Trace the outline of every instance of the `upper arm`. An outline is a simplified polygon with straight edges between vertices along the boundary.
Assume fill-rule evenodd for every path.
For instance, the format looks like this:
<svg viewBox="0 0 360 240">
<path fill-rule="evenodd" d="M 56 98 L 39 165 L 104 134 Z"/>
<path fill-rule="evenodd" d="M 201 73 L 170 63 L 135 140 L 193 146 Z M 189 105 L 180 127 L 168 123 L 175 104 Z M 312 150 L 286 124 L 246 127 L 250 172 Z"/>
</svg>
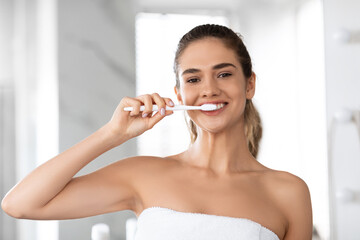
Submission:
<svg viewBox="0 0 360 240">
<path fill-rule="evenodd" d="M 288 221 L 287 229 L 284 240 L 306 240 L 304 239 L 312 240 L 312 230 L 313 226 L 312 217 L 312 210 L 310 194 L 307 184 L 300 178 L 293 175 L 290 176 L 288 176 L 288 180 L 284 187 L 282 197 L 282 204 L 284 211 Z"/>
<path fill-rule="evenodd" d="M 41 209 L 34 218 L 39 219 L 68 219 L 85 217 L 123 210 L 133 210 L 135 204 L 137 200 L 137 193 L 133 183 L 136 177 L 137 161 L 138 157 L 134 157 L 118 161 L 89 174 L 73 178 L 64 188 L 61 192 L 60 192 Z"/>
</svg>

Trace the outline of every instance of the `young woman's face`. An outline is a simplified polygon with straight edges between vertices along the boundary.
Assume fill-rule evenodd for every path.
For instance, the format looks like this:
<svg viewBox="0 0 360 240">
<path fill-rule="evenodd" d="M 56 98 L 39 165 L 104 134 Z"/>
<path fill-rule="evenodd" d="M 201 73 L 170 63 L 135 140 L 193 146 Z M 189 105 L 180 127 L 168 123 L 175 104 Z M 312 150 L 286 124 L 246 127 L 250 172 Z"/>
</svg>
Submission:
<svg viewBox="0 0 360 240">
<path fill-rule="evenodd" d="M 222 41 L 216 38 L 206 38 L 192 43 L 184 50 L 179 59 L 178 70 L 180 85 L 180 90 L 175 89 L 179 103 L 187 105 L 200 105 L 207 103 L 226 104 L 221 109 L 214 111 L 187 111 L 189 117 L 201 128 L 210 132 L 218 132 L 235 124 L 239 124 L 243 119 L 243 114 L 245 107 L 246 99 L 252 99 L 255 89 L 255 74 L 250 79 L 246 79 L 241 66 L 234 51 L 226 47 Z"/>
</svg>

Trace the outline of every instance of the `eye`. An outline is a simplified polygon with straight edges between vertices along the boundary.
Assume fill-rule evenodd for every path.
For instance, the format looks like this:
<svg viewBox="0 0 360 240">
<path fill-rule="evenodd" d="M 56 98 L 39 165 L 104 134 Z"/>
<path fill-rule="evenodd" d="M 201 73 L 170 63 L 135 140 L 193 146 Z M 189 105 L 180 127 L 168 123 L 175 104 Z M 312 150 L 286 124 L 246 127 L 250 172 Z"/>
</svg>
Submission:
<svg viewBox="0 0 360 240">
<path fill-rule="evenodd" d="M 190 78 L 192 79 L 188 79 L 187 82 L 190 83 L 195 83 L 200 79 L 194 78 Z"/>
<path fill-rule="evenodd" d="M 219 78 L 223 78 L 228 77 L 232 75 L 231 73 L 222 73 L 218 75 Z"/>
</svg>

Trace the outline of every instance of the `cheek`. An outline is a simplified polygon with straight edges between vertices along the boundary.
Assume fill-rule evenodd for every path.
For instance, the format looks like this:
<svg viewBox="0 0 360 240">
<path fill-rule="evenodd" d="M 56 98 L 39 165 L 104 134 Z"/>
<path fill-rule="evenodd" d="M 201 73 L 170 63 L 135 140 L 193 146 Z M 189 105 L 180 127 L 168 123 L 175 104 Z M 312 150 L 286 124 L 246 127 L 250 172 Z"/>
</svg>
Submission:
<svg viewBox="0 0 360 240">
<path fill-rule="evenodd" d="M 236 112 L 240 110 L 238 109 L 241 109 L 241 111 L 245 108 L 246 100 L 246 90 L 244 85 L 238 83 L 233 85 L 231 86 L 233 87 L 228 87 L 226 90 L 227 93 L 233 104 L 232 105 L 232 111 Z"/>
<path fill-rule="evenodd" d="M 234 94 L 233 96 L 237 96 L 236 100 L 241 107 L 245 106 L 246 100 L 246 91 L 243 89 L 237 89 L 235 90 L 234 88 L 233 93 L 234 91 L 233 95 Z"/>
<path fill-rule="evenodd" d="M 191 105 L 195 104 L 196 98 L 196 92 L 195 90 L 190 88 L 182 87 L 181 89 L 181 93 L 183 104 L 187 105 Z"/>
<path fill-rule="evenodd" d="M 238 99 L 242 100 L 246 98 L 246 93 L 245 89 L 241 88 L 232 88 L 234 89 L 230 89 L 232 96 L 237 96 Z"/>
<path fill-rule="evenodd" d="M 231 98 L 234 100 L 237 99 L 241 99 L 246 97 L 246 90 L 244 84 L 239 83 L 239 80 L 235 79 L 233 81 L 229 83 L 225 83 L 222 87 L 224 93 L 225 93 Z"/>
</svg>

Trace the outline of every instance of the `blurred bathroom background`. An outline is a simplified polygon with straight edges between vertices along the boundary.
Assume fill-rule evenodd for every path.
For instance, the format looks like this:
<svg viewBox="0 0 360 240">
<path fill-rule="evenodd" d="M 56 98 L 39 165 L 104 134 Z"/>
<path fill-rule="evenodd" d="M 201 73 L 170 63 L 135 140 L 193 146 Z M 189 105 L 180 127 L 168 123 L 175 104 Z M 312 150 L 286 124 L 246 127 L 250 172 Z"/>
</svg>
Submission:
<svg viewBox="0 0 360 240">
<path fill-rule="evenodd" d="M 173 88 L 176 80 L 171 69 L 177 42 L 182 35 L 196 25 L 204 23 L 216 23 L 228 26 L 241 34 L 253 60 L 254 70 L 257 75 L 257 88 L 254 100 L 263 120 L 264 132 L 258 160 L 269 167 L 294 173 L 306 181 L 311 192 L 314 224 L 314 239 L 351 240 L 360 238 L 360 146 L 359 142 L 360 102 L 360 21 L 358 15 L 360 11 L 360 1 L 354 0 L 200 0 L 196 1 L 136 0 L 0 0 L 0 193 L 1 199 L 12 186 L 37 166 L 90 135 L 109 120 L 122 97 L 156 92 L 171 98 L 177 103 Z M 90 239 L 91 227 L 100 222 L 110 225 L 111 240 L 126 240 L 126 220 L 136 217 L 132 211 L 125 211 L 81 219 L 58 221 L 37 221 L 12 219 L 0 210 L 0 240 L 47 240 Z M 80 175 L 126 157 L 137 155 L 152 155 L 165 156 L 185 150 L 190 141 L 182 113 L 177 112 L 144 134 L 104 154 L 80 171 Z"/>
</svg>

